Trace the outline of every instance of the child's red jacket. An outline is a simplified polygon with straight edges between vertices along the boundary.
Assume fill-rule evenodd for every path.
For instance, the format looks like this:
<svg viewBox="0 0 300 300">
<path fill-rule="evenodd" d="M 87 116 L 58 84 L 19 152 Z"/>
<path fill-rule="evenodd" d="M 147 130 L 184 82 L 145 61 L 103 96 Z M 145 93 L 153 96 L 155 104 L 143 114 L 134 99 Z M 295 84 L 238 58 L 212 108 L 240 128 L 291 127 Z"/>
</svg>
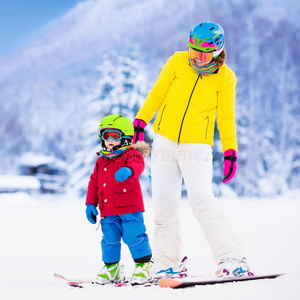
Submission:
<svg viewBox="0 0 300 300">
<path fill-rule="evenodd" d="M 144 206 L 141 188 L 140 186 L 139 177 L 142 173 L 145 167 L 143 155 L 146 156 L 150 153 L 150 146 L 144 142 L 138 142 L 131 147 L 119 156 L 109 159 L 101 156 L 97 159 L 93 174 L 91 175 L 87 191 L 86 204 L 93 204 L 97 207 L 98 205 L 102 217 L 129 213 L 141 211 L 144 211 Z M 123 167 L 129 167 L 132 171 L 132 176 L 122 182 L 118 182 L 115 178 L 115 172 Z"/>
</svg>

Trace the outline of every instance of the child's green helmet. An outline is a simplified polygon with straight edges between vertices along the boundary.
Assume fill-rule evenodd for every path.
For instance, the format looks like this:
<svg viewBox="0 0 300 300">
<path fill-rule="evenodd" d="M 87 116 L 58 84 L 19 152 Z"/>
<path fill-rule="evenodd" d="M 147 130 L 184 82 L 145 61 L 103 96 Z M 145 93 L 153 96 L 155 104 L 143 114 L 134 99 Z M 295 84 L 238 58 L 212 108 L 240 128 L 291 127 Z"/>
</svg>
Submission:
<svg viewBox="0 0 300 300">
<path fill-rule="evenodd" d="M 99 137 L 102 138 L 102 134 L 104 130 L 111 129 L 120 130 L 123 134 L 124 138 L 131 138 L 132 140 L 134 133 L 134 128 L 131 120 L 123 115 L 119 114 L 112 114 L 103 118 L 99 125 L 98 134 Z"/>
</svg>

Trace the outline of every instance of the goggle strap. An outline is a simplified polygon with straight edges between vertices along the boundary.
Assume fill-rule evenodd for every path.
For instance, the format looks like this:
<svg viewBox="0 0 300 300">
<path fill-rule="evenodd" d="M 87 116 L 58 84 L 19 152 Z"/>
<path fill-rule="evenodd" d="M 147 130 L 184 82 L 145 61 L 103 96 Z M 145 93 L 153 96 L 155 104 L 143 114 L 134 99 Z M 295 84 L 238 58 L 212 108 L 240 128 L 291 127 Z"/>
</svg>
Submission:
<svg viewBox="0 0 300 300">
<path fill-rule="evenodd" d="M 225 44 L 224 46 L 223 44 L 223 46 L 220 50 L 216 51 L 213 52 L 213 58 L 219 56 L 224 49 Z"/>
</svg>

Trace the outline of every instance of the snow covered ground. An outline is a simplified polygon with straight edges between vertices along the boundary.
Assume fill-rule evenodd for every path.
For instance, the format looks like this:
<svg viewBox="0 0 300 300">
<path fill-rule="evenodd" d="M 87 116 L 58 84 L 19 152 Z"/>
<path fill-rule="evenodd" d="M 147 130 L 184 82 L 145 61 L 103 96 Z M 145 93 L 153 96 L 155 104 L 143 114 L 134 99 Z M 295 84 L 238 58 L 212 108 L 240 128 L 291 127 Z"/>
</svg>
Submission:
<svg viewBox="0 0 300 300">
<path fill-rule="evenodd" d="M 191 288 L 180 290 L 163 289 L 158 287 L 142 288 L 115 288 L 111 286 L 100 286 L 88 285 L 81 289 L 70 288 L 64 281 L 52 277 L 54 272 L 73 278 L 91 278 L 102 267 L 100 245 L 101 232 L 86 220 L 84 199 L 78 199 L 70 194 L 61 196 L 51 195 L 0 194 L 0 296 L 2 300 L 51 299 L 152 299 L 178 299 L 184 297 L 188 299 L 265 299 L 299 299 L 300 288 L 298 271 L 300 267 L 300 243 L 299 239 L 300 219 L 300 191 L 274 199 L 220 199 L 226 213 L 230 219 L 242 241 L 250 265 L 256 274 L 277 273 L 286 272 L 286 275 L 277 279 Z M 188 267 L 191 274 L 212 274 L 215 270 L 215 265 L 201 230 L 191 214 L 187 199 L 181 201 L 181 215 L 184 246 L 183 253 L 189 257 Z M 151 199 L 145 199 L 146 208 L 145 219 L 150 239 L 153 231 L 152 218 L 153 213 Z M 126 265 L 125 273 L 129 276 L 134 267 L 128 250 L 124 244 L 122 258 L 122 263 Z"/>
</svg>

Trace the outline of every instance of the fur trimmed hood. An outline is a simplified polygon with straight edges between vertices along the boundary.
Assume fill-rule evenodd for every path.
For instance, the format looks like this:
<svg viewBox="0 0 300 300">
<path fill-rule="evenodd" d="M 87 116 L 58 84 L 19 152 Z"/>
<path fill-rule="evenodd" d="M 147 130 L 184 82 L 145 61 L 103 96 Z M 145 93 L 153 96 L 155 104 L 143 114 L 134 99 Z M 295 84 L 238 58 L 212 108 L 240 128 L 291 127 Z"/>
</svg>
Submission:
<svg viewBox="0 0 300 300">
<path fill-rule="evenodd" d="M 150 145 L 143 141 L 140 141 L 136 142 L 137 143 L 131 145 L 131 147 L 140 152 L 144 158 L 147 158 L 149 156 L 150 152 Z"/>
</svg>

